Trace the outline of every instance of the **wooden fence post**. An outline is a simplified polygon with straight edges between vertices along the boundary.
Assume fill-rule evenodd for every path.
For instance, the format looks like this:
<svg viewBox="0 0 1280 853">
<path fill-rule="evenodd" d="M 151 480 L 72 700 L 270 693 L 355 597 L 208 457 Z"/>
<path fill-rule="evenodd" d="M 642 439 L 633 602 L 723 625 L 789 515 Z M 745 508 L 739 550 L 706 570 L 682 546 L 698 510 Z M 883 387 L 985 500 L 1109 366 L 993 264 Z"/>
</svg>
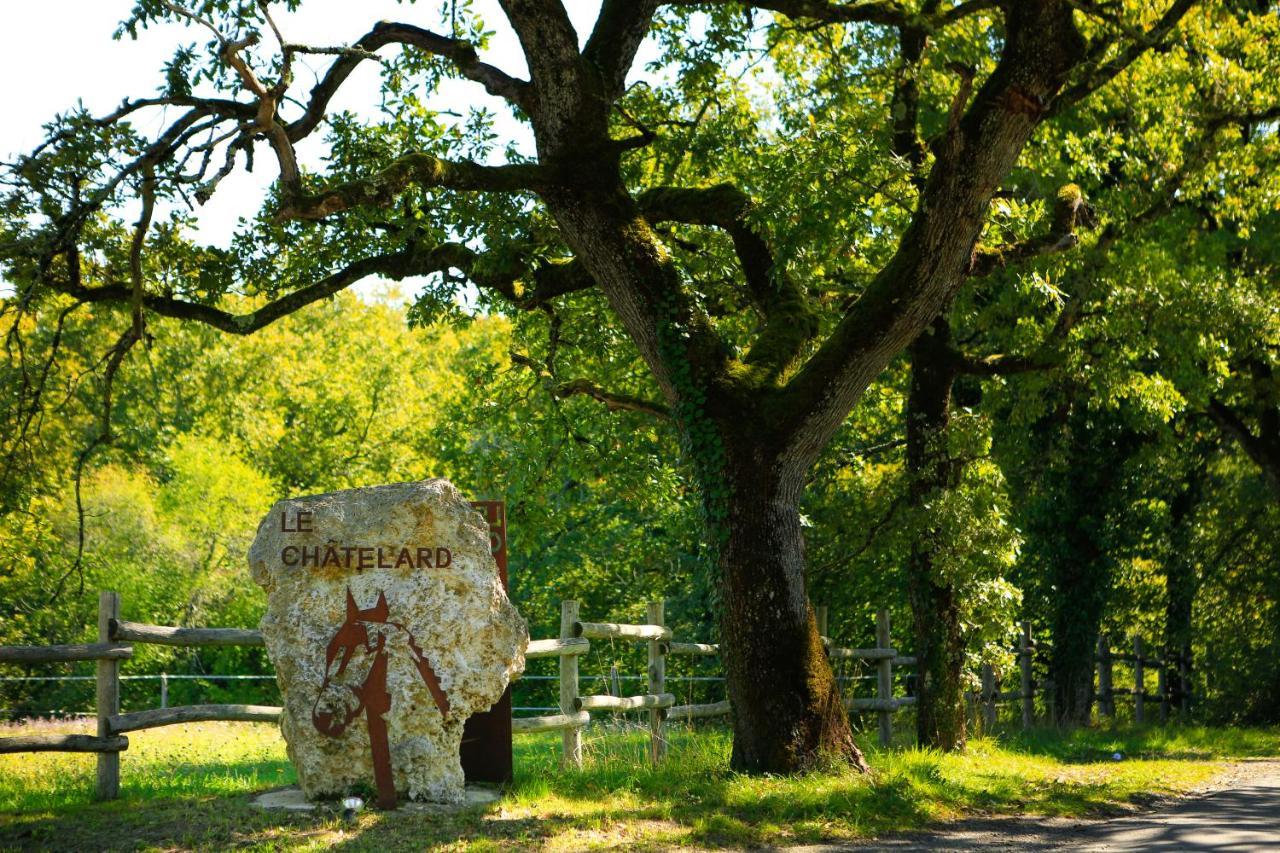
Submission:
<svg viewBox="0 0 1280 853">
<path fill-rule="evenodd" d="M 819 605 L 815 607 L 815 619 L 818 633 L 820 637 L 829 638 L 828 610 L 828 606 L 824 605 Z"/>
<path fill-rule="evenodd" d="M 886 704 L 878 711 L 879 739 L 881 746 L 888 747 L 892 739 L 892 720 L 893 712 L 889 704 L 892 700 L 892 658 L 884 657 L 878 661 L 877 697 Z M 877 614 L 876 642 L 878 648 L 885 649 L 892 648 L 890 618 L 888 610 L 881 609 Z"/>
<path fill-rule="evenodd" d="M 663 642 L 659 640 L 650 640 L 648 644 L 648 694 L 659 695 L 665 692 L 665 651 Z M 665 757 L 666 751 L 663 724 L 666 712 L 661 708 L 654 708 L 649 711 L 650 733 L 650 756 L 652 763 L 657 764 Z M 648 624 L 664 626 L 664 601 L 655 602 L 649 602 L 647 610 Z"/>
<path fill-rule="evenodd" d="M 1032 665 L 1033 661 L 1033 649 L 1031 633 L 1031 623 L 1027 621 L 1022 621 L 1021 629 L 1020 680 L 1020 690 L 1022 710 L 1022 725 L 1024 729 L 1030 729 L 1034 723 L 1034 685 Z"/>
<path fill-rule="evenodd" d="M 572 715 L 576 713 L 575 702 L 578 696 L 578 655 L 562 654 L 559 659 L 559 698 L 561 714 Z M 577 727 L 565 728 L 562 733 L 562 767 L 582 769 L 582 744 L 581 729 Z M 571 639 L 575 636 L 574 627 L 579 618 L 579 602 L 571 600 L 561 601 L 560 639 Z"/>
<path fill-rule="evenodd" d="M 109 718 L 119 713 L 120 703 L 119 659 L 99 659 L 96 663 L 96 696 L 97 732 L 99 739 L 111 736 Z M 97 763 L 96 795 L 99 800 L 117 799 L 119 795 L 120 775 L 120 752 L 98 752 Z M 120 617 L 120 598 L 117 592 L 101 591 L 99 597 L 98 622 L 98 643 L 110 643 L 110 622 Z"/>
<path fill-rule="evenodd" d="M 1134 635 L 1133 640 L 1134 668 L 1134 720 L 1136 724 L 1143 724 L 1145 720 L 1145 691 L 1144 644 L 1140 635 Z"/>
<path fill-rule="evenodd" d="M 1112 662 L 1107 634 L 1099 634 L 1097 644 L 1098 674 L 1099 708 L 1100 715 L 1104 715 L 1114 718 L 1114 712 L 1112 686 Z"/>
<path fill-rule="evenodd" d="M 981 668 L 981 693 L 980 697 L 984 736 L 990 736 L 994 731 L 996 719 L 996 688 L 994 671 L 991 665 L 984 663 Z"/>
<path fill-rule="evenodd" d="M 169 686 L 167 673 L 162 672 L 160 676 L 160 706 L 162 709 L 168 707 L 168 690 Z"/>
</svg>

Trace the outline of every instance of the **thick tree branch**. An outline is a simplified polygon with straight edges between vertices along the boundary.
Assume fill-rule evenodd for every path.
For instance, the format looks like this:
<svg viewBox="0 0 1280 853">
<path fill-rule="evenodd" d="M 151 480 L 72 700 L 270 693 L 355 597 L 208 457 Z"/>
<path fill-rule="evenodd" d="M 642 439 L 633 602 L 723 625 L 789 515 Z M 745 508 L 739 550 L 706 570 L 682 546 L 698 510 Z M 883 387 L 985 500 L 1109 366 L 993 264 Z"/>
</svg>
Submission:
<svg viewBox="0 0 1280 853">
<path fill-rule="evenodd" d="M 581 69 L 577 35 L 561 0 L 500 0 L 500 4 L 520 41 L 539 101 L 538 106 L 547 108 L 552 115 L 562 116 L 566 108 L 578 106 L 581 94 L 580 75 Z"/>
<path fill-rule="evenodd" d="M 804 291 L 776 265 L 768 244 L 747 218 L 751 210 L 751 201 L 745 193 L 728 183 L 705 188 L 654 188 L 642 193 L 637 202 L 646 218 L 653 223 L 669 221 L 719 227 L 731 237 L 749 293 L 763 320 L 756 338 L 744 359 L 745 364 L 760 368 L 759 381 L 774 382 L 787 371 L 818 332 L 818 320 Z"/>
<path fill-rule="evenodd" d="M 357 206 L 386 207 L 411 185 L 467 191 L 489 191 L 512 192 L 535 190 L 544 183 L 542 168 L 532 164 L 514 164 L 487 166 L 468 161 L 449 161 L 423 153 L 413 153 L 400 158 L 376 174 L 369 177 L 350 181 L 312 193 L 301 192 L 285 199 L 277 216 L 281 220 L 301 219 L 314 220 Z"/>
<path fill-rule="evenodd" d="M 528 311 L 543 308 L 557 297 L 593 288 L 597 284 L 578 259 L 541 261 L 532 266 L 522 257 L 491 252 L 477 252 L 457 243 L 440 246 L 434 252 L 446 259 L 449 266 L 462 270 L 477 286 L 494 291 L 502 296 L 515 308 Z"/>
<path fill-rule="evenodd" d="M 452 63 L 463 77 L 481 84 L 491 94 L 505 99 L 528 111 L 531 92 L 528 82 L 514 78 L 497 68 L 479 60 L 474 46 L 464 40 L 446 37 L 410 24 L 384 21 L 377 24 L 352 46 L 359 51 L 370 54 L 389 44 L 407 45 L 443 58 Z M 325 116 L 330 101 L 351 73 L 367 56 L 353 52 L 340 55 L 312 90 L 303 115 L 287 126 L 289 138 L 295 142 L 310 134 Z"/>
<path fill-rule="evenodd" d="M 660 0 L 604 0 L 592 33 L 583 50 L 583 57 L 597 69 L 603 80 L 607 98 L 616 99 L 622 94 L 626 77 L 634 61 L 636 53 L 647 32 Z"/>
<path fill-rule="evenodd" d="M 423 274 L 448 268 L 443 265 L 431 270 L 430 264 L 409 266 L 409 253 L 394 253 L 360 260 L 314 283 L 293 291 L 251 312 L 236 314 L 209 305 L 158 294 L 143 294 L 142 303 L 147 310 L 162 316 L 201 322 L 227 333 L 239 335 L 250 334 L 308 305 L 330 296 L 370 275 L 379 275 L 394 279 Z M 85 303 L 129 302 L 132 296 L 132 289 L 121 284 L 111 284 L 94 287 L 76 286 L 70 282 L 48 280 L 51 287 Z"/>
<path fill-rule="evenodd" d="M 428 248 L 415 246 L 402 251 L 361 259 L 313 283 L 297 288 L 251 312 L 236 314 L 213 306 L 164 295 L 141 292 L 135 287 L 116 283 L 89 288 L 71 280 L 47 279 L 50 286 L 82 303 L 134 303 L 140 298 L 143 307 L 161 316 L 198 321 L 230 334 L 248 335 L 311 304 L 331 296 L 370 276 L 379 276 L 397 281 L 408 277 L 428 275 L 454 269 L 460 270 L 479 286 L 500 293 L 517 309 L 530 310 L 542 307 L 552 298 L 596 286 L 578 261 L 545 263 L 535 268 L 517 267 L 505 261 L 493 262 L 486 256 L 458 243 L 445 243 Z"/>
<path fill-rule="evenodd" d="M 803 471 L 817 456 L 865 389 L 892 357 L 920 334 L 964 282 L 992 195 L 1011 169 L 1051 101 L 1081 58 L 1085 47 L 1068 5 L 1054 0 L 1005 4 L 1006 36 L 998 65 L 977 91 L 962 118 L 934 144 L 935 159 L 912 220 L 901 238 L 897 252 L 852 306 L 820 348 L 770 405 L 783 459 Z"/>
<path fill-rule="evenodd" d="M 1034 354 L 1026 356 L 999 354 L 977 357 L 961 354 L 959 368 L 962 373 L 979 376 L 1005 376 L 1051 369 L 1061 365 L 1061 358 L 1052 353 L 1043 352 L 1049 343 L 1047 342 Z"/>
<path fill-rule="evenodd" d="M 911 166 L 913 182 L 919 190 L 923 177 L 921 170 L 927 157 L 927 149 L 919 135 L 919 86 L 920 64 L 927 42 L 927 33 L 922 26 L 904 26 L 899 27 L 899 45 L 900 63 L 895 72 L 894 88 L 890 106 L 892 130 L 892 152 Z M 958 100 L 967 101 L 973 77 L 971 70 L 962 79 Z M 928 0 L 924 11 L 934 11 L 938 4 L 938 0 Z"/>
<path fill-rule="evenodd" d="M 655 187 L 645 191 L 638 197 L 637 202 L 646 219 L 655 225 L 668 222 L 717 227 L 726 232 L 732 239 L 751 297 L 763 313 L 778 291 L 772 279 L 774 269 L 772 254 L 764 240 L 744 219 L 752 206 L 749 197 L 735 186 L 725 183 L 715 186 L 701 188 Z"/>
<path fill-rule="evenodd" d="M 1092 208 L 1085 200 L 1080 188 L 1074 184 L 1069 184 L 1060 189 L 1056 198 L 1050 228 L 1043 234 L 999 248 L 988 248 L 976 245 L 969 270 L 969 276 L 984 276 L 1010 265 L 1049 254 L 1068 250 L 1078 245 L 1079 239 L 1075 232 L 1077 226 L 1092 227 L 1097 221 Z"/>
</svg>

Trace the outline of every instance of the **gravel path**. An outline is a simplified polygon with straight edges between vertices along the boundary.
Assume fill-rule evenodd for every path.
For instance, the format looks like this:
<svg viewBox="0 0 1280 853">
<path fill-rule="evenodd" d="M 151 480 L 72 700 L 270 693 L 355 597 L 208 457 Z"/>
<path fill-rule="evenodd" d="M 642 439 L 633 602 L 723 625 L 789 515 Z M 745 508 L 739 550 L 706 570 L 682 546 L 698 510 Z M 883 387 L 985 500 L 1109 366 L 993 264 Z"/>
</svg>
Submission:
<svg viewBox="0 0 1280 853">
<path fill-rule="evenodd" d="M 1152 851 L 1159 853 L 1178 851 L 1280 851 L 1280 760 L 1264 760 L 1237 763 L 1208 790 L 1192 796 L 1163 802 L 1150 812 L 1108 820 L 1088 820 L 1032 817 L 964 819 L 934 831 L 905 834 L 853 845 L 817 845 L 793 848 L 790 853 L 827 853 L 863 851 Z"/>
</svg>

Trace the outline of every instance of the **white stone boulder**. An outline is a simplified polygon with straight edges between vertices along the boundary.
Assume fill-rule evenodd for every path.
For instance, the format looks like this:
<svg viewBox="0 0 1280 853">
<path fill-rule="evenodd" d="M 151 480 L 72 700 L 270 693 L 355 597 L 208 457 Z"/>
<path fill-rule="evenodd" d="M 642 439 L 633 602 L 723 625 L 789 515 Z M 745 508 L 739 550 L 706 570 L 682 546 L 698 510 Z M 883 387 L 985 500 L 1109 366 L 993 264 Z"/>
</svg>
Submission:
<svg viewBox="0 0 1280 853">
<path fill-rule="evenodd" d="M 447 480 L 436 479 L 330 493 L 279 501 L 261 523 L 249 555 L 252 577 L 267 592 L 268 606 L 260 625 L 284 698 L 282 729 L 303 793 L 311 800 L 373 790 L 384 799 L 391 783 L 400 798 L 457 804 L 465 798 L 459 751 L 465 719 L 491 707 L 523 669 L 528 627 L 504 593 L 484 520 Z M 379 752 L 385 756 L 381 779 L 375 769 Z"/>
</svg>

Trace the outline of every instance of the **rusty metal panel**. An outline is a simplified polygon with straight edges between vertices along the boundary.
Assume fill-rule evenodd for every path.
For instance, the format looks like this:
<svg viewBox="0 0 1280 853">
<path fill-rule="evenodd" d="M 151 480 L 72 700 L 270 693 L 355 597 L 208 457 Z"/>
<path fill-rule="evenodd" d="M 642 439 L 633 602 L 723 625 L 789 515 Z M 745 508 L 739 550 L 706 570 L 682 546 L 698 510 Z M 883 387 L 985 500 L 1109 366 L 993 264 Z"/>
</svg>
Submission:
<svg viewBox="0 0 1280 853">
<path fill-rule="evenodd" d="M 352 721 L 363 710 L 366 716 L 378 803 L 381 809 L 396 809 L 397 795 L 393 775 L 385 716 L 391 709 L 391 696 L 387 687 L 388 656 L 395 645 L 411 653 L 419 673 L 428 687 L 443 717 L 449 717 L 450 705 L 433 668 L 410 632 L 402 625 L 389 620 L 389 607 L 385 594 L 380 591 L 376 604 L 370 608 L 360 608 L 348 586 L 346 598 L 346 621 L 337 629 L 326 649 L 326 674 L 312 714 L 313 725 L 323 735 L 340 737 Z M 371 657 L 373 661 L 355 674 L 363 676 L 360 686 L 340 682 L 353 659 Z M 332 689 L 334 693 L 346 695 L 349 689 L 359 700 L 355 707 L 344 701 L 330 703 L 331 678 L 340 680 Z M 372 641 L 369 625 L 383 625 L 388 630 L 376 634 L 376 641 Z"/>
<path fill-rule="evenodd" d="M 511 686 L 508 686 L 501 699 L 488 711 L 473 715 L 465 724 L 461 748 L 461 763 L 467 782 L 510 783 L 513 778 Z M 473 501 L 471 505 L 484 515 L 489 525 L 491 545 L 504 587 L 509 594 L 505 501 Z"/>
</svg>

